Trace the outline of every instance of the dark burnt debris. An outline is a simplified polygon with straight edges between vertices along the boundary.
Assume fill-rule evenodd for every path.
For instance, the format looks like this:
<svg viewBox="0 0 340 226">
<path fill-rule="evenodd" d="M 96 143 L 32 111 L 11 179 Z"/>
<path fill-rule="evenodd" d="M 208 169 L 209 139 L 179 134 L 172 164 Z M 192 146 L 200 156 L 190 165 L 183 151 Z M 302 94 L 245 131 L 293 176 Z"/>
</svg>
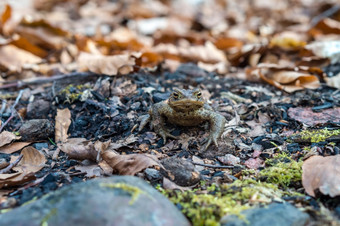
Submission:
<svg viewBox="0 0 340 226">
<path fill-rule="evenodd" d="M 230 183 L 243 178 L 257 178 L 256 174 L 252 174 L 251 170 L 256 169 L 260 172 L 279 163 L 288 164 L 292 161 L 299 161 L 311 148 L 316 147 L 318 154 L 323 156 L 339 154 L 340 140 L 337 134 L 318 140 L 293 134 L 306 130 L 305 124 L 290 114 L 289 109 L 301 107 L 310 108 L 312 112 L 319 112 L 325 109 L 335 109 L 340 107 L 339 97 L 340 93 L 334 89 L 324 86 L 316 90 L 302 90 L 290 95 L 266 84 L 227 78 L 205 71 L 192 64 L 183 64 L 175 73 L 165 72 L 152 72 L 141 71 L 123 76 L 110 77 L 102 75 L 90 74 L 85 80 L 75 74 L 66 81 L 56 81 L 52 83 L 22 87 L 24 93 L 16 108 L 20 117 L 14 117 L 4 128 L 9 131 L 18 131 L 29 120 L 46 120 L 53 124 L 57 109 L 68 108 L 71 112 L 71 124 L 68 132 L 71 138 L 85 138 L 91 141 L 109 141 L 114 142 L 126 139 L 132 135 L 136 137 L 135 141 L 116 150 L 120 154 L 129 154 L 146 153 L 159 156 L 169 165 L 170 157 L 176 160 L 176 165 L 185 162 L 182 166 L 177 166 L 165 172 L 153 167 L 136 174 L 155 185 L 162 184 L 164 176 L 170 179 L 180 178 L 180 182 L 177 186 L 195 186 L 203 189 L 212 184 Z M 199 152 L 203 138 L 207 135 L 209 125 L 203 124 L 197 127 L 180 127 L 169 124 L 173 135 L 180 136 L 179 140 L 170 139 L 163 146 L 163 140 L 147 126 L 139 134 L 136 128 L 139 124 L 138 118 L 146 113 L 153 104 L 167 99 L 173 88 L 200 88 L 211 106 L 229 121 L 239 118 L 238 124 L 229 126 L 227 137 L 220 141 L 218 148 L 212 146 L 204 153 Z M 53 159 L 53 154 L 57 148 L 52 135 L 40 130 L 45 136 L 35 139 L 39 134 L 26 132 L 20 133 L 27 141 L 34 141 L 33 146 L 45 154 L 47 161 L 45 167 L 35 175 L 36 180 L 9 189 L 6 200 L 0 203 L 0 209 L 12 208 L 33 200 L 61 187 L 87 180 L 86 173 L 76 170 L 76 166 L 92 164 L 87 160 L 82 161 L 71 159 L 61 151 L 57 159 Z M 287 196 L 284 200 L 306 207 L 314 220 L 319 220 L 323 217 L 318 214 L 321 203 L 338 213 L 340 206 L 337 199 L 331 201 L 323 195 L 321 202 L 303 194 L 302 181 L 290 181 L 281 189 L 292 189 L 303 196 Z M 339 120 L 316 123 L 308 129 L 316 132 L 326 128 L 331 131 L 339 129 Z M 12 103 L 18 93 L 16 89 L 2 90 L 0 95 L 9 95 L 8 103 Z M 230 164 L 228 169 L 218 158 L 228 154 L 232 155 L 237 159 L 223 159 Z M 265 183 L 270 177 L 273 182 L 276 177 L 263 174 L 259 179 Z M 11 116 L 9 111 L 1 111 L 1 120 L 6 120 Z M 10 154 L 1 154 L 0 159 L 9 162 Z M 275 156 L 283 154 L 286 156 L 272 160 Z M 328 67 L 328 70 L 337 69 L 339 67 Z M 190 178 L 191 173 L 196 176 Z"/>
</svg>

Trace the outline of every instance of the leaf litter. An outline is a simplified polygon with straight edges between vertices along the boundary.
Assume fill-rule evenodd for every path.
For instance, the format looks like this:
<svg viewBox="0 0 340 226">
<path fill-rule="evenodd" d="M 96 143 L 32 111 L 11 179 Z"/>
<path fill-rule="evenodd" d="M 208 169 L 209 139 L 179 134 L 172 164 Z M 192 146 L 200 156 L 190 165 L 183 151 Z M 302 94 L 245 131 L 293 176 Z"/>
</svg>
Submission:
<svg viewBox="0 0 340 226">
<path fill-rule="evenodd" d="M 338 189 L 336 160 L 339 152 L 338 120 L 340 67 L 338 61 L 339 10 L 334 2 L 313 2 L 299 1 L 289 4 L 285 1 L 272 2 L 243 0 L 237 4 L 223 1 L 200 2 L 190 1 L 131 1 L 127 3 L 107 1 L 24 1 L 32 3 L 23 10 L 23 4 L 0 3 L 0 70 L 2 75 L 0 79 L 0 159 L 5 163 L 0 178 L 5 196 L 0 199 L 0 209 L 22 205 L 25 196 L 34 199 L 35 188 L 46 193 L 64 186 L 91 178 L 114 175 L 134 175 L 169 189 L 165 194 L 180 206 L 191 222 L 208 223 L 196 218 L 197 214 L 186 197 L 191 197 L 202 203 L 202 214 L 216 223 L 222 216 L 211 210 L 224 209 L 237 211 L 281 199 L 283 191 L 294 205 L 308 209 L 317 224 L 328 224 L 327 216 L 319 211 L 319 206 L 324 206 L 336 215 Z M 207 136 L 208 126 L 203 124 L 196 128 L 184 128 L 168 125 L 174 135 L 179 136 L 180 140 L 170 140 L 164 145 L 154 131 L 146 129 L 137 134 L 138 117 L 146 113 L 153 104 L 167 99 L 173 88 L 196 88 L 200 88 L 206 101 L 228 121 L 218 147 L 200 153 L 201 141 Z M 174 179 L 179 176 L 175 170 L 162 175 L 162 160 L 170 157 L 178 158 L 198 170 L 201 182 L 194 188 L 177 185 Z M 48 103 L 43 117 L 49 121 L 47 131 L 53 131 L 42 136 L 34 131 L 20 129 L 32 115 L 34 120 L 41 119 L 34 104 Z M 229 206 L 206 198 L 205 194 L 218 196 L 223 200 L 229 200 L 222 186 L 227 186 L 242 206 Z M 237 199 L 243 195 L 237 188 L 254 188 L 254 182 L 263 191 L 270 190 L 270 195 L 263 198 L 260 191 L 252 190 L 247 199 Z M 189 192 L 179 196 L 171 191 L 176 189 Z M 304 137 L 300 140 L 289 135 L 301 132 Z M 44 182 L 47 177 L 55 181 L 48 185 Z M 238 163 L 229 165 L 226 156 Z M 298 166 L 305 159 L 301 170 Z M 14 196 L 17 203 L 10 202 Z M 309 129 L 318 130 L 311 133 Z"/>
</svg>

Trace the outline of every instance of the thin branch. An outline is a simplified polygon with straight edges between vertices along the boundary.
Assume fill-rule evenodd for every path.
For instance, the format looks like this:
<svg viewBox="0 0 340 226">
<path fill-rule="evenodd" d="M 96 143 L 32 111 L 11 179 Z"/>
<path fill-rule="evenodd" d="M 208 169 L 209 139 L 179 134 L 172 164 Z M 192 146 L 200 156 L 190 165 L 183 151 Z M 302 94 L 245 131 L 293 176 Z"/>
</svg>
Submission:
<svg viewBox="0 0 340 226">
<path fill-rule="evenodd" d="M 2 132 L 2 131 L 7 124 L 8 124 L 10 120 L 12 120 L 16 112 L 15 108 L 22 96 L 23 92 L 23 90 L 20 90 L 19 94 L 16 99 L 14 104 L 12 105 L 11 110 L 11 116 L 2 124 L 0 128 L 0 132 Z"/>
<path fill-rule="evenodd" d="M 228 169 L 234 168 L 236 166 L 222 166 L 207 164 L 199 163 L 195 162 L 191 162 L 195 165 L 197 165 L 211 168 L 215 168 Z"/>
<path fill-rule="evenodd" d="M 79 77 L 96 76 L 101 76 L 100 74 L 96 74 L 91 72 L 75 72 L 77 73 L 64 74 L 60 75 L 56 75 L 49 77 L 41 77 L 26 79 L 13 82 L 6 83 L 2 83 L 5 85 L 0 86 L 0 91 L 1 89 L 16 88 L 20 88 L 25 86 L 30 85 L 42 84 L 56 81 L 74 77 L 75 78 Z"/>
<path fill-rule="evenodd" d="M 11 169 L 18 164 L 23 157 L 22 153 L 17 159 L 5 168 L 1 170 L 0 169 L 0 174 L 2 174 L 10 172 Z"/>
</svg>

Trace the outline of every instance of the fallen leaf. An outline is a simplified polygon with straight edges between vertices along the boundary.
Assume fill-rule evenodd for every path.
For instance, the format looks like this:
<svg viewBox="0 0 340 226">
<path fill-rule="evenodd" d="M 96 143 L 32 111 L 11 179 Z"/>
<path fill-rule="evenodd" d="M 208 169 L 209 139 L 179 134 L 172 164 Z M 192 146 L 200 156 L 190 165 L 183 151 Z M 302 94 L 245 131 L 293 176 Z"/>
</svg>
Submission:
<svg viewBox="0 0 340 226">
<path fill-rule="evenodd" d="M 1 32 L 3 27 L 7 21 L 11 16 L 12 12 L 12 10 L 10 6 L 11 5 L 6 4 L 5 6 L 5 10 L 3 11 L 1 16 L 0 19 L 0 32 Z"/>
<path fill-rule="evenodd" d="M 313 42 L 304 47 L 306 48 L 305 49 L 312 51 L 315 55 L 316 56 L 323 58 L 327 58 L 331 60 L 332 63 L 335 63 L 340 61 L 340 41 L 336 40 L 332 41 L 327 41 L 329 40 L 325 41 L 321 41 Z"/>
<path fill-rule="evenodd" d="M 172 44 L 160 44 L 154 47 L 154 52 L 161 54 L 164 58 L 168 58 L 172 55 L 181 57 L 183 60 L 190 61 L 200 61 L 206 63 L 216 63 L 225 62 L 226 64 L 227 60 L 225 54 L 220 50 L 215 47 L 211 42 L 207 42 L 204 46 L 193 46 L 179 47 Z"/>
<path fill-rule="evenodd" d="M 13 142 L 15 143 L 8 144 L 2 147 L 0 147 L 0 153 L 9 154 L 11 154 L 22 149 L 23 148 L 31 144 L 31 142 Z"/>
<path fill-rule="evenodd" d="M 291 69 L 277 65 L 273 64 L 260 64 L 254 69 L 247 71 L 248 76 L 251 77 L 261 78 L 264 81 L 278 88 L 290 93 L 299 90 L 306 89 L 304 88 L 315 89 L 321 86 L 318 77 L 303 71 L 294 71 L 294 69 Z"/>
<path fill-rule="evenodd" d="M 333 87 L 339 89 L 340 89 L 340 71 L 338 74 L 332 77 L 328 77 L 324 78 L 326 82 L 327 85 L 331 87 Z"/>
<path fill-rule="evenodd" d="M 1 147 L 10 143 L 15 140 L 17 140 L 21 138 L 20 136 L 16 136 L 14 133 L 6 131 L 4 131 L 0 133 L 0 147 Z"/>
<path fill-rule="evenodd" d="M 340 195 L 340 176 L 339 178 L 340 170 L 340 155 L 333 156 L 329 156 L 325 157 L 319 156 L 313 156 L 308 159 L 303 163 L 302 170 L 302 182 L 303 186 L 308 194 L 315 197 L 315 190 L 319 189 L 322 194 L 327 195 L 334 197 Z"/>
<path fill-rule="evenodd" d="M 315 36 L 316 36 L 320 33 L 325 34 L 340 34 L 340 22 L 336 20 L 329 18 L 325 18 L 315 25 L 310 31 L 311 34 Z"/>
<path fill-rule="evenodd" d="M 46 159 L 44 155 L 36 149 L 30 146 L 23 149 L 21 153 L 23 157 L 17 166 L 13 167 L 13 171 L 17 171 L 15 173 L 7 174 L 1 174 L 0 179 L 0 188 L 5 187 L 9 187 L 23 184 L 24 183 L 32 180 L 36 178 L 34 174 L 42 169 L 45 165 Z M 15 161 L 16 158 L 12 158 L 12 161 Z"/>
<path fill-rule="evenodd" d="M 67 132 L 71 123 L 71 113 L 69 109 L 67 108 L 63 109 L 57 109 L 57 114 L 55 118 L 55 142 L 66 142 L 68 136 Z"/>
<path fill-rule="evenodd" d="M 7 45 L 5 46 L 1 46 L 0 49 L 0 67 L 1 67 L 11 72 L 21 72 L 21 71 L 25 64 L 36 64 L 42 61 L 42 59 L 41 58 L 36 56 L 31 53 L 21 49 L 13 45 Z"/>
<path fill-rule="evenodd" d="M 121 175 L 134 175 L 139 172 L 149 167 L 154 166 L 160 166 L 158 159 L 153 156 L 144 154 L 140 154 L 120 155 L 111 151 L 107 151 L 102 154 L 102 156 L 103 160 L 107 162 L 113 169 L 113 170 L 117 172 Z"/>
<path fill-rule="evenodd" d="M 90 141 L 89 141 L 84 138 L 70 138 L 64 143 L 62 143 L 58 144 L 59 149 L 64 152 L 69 156 L 69 158 L 80 160 L 83 160 L 87 159 L 96 162 L 99 155 L 99 150 L 95 150 L 95 145 Z"/>
<path fill-rule="evenodd" d="M 90 71 L 96 73 L 109 75 L 111 76 L 119 74 L 117 73 L 126 74 L 130 72 L 133 71 L 133 67 L 135 64 L 135 57 L 130 54 L 125 54 L 109 56 L 98 55 L 88 54 L 90 53 L 81 52 L 79 56 L 77 61 L 78 65 L 78 70 L 83 71 Z"/>
</svg>

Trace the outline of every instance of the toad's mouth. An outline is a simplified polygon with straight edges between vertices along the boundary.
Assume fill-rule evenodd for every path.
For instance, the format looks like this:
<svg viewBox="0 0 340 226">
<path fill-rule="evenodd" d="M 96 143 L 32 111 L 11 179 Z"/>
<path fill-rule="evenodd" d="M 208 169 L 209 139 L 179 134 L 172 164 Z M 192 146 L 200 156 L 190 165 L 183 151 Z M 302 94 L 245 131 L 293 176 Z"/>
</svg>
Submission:
<svg viewBox="0 0 340 226">
<path fill-rule="evenodd" d="M 203 107 L 204 103 L 204 102 L 196 100 L 182 99 L 184 100 L 181 100 L 169 102 L 170 107 L 174 109 L 176 111 L 186 112 L 190 111 L 194 111 L 199 109 Z"/>
</svg>

